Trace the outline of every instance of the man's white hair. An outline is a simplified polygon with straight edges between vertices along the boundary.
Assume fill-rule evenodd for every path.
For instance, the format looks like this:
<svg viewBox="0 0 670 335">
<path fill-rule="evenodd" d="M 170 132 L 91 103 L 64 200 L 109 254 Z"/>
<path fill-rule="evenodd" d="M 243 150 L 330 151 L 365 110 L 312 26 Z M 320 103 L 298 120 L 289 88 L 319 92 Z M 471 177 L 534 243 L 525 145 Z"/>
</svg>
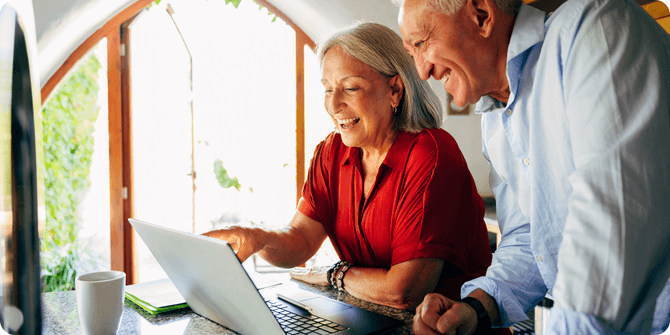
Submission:
<svg viewBox="0 0 670 335">
<path fill-rule="evenodd" d="M 466 0 L 425 0 L 434 11 L 448 15 L 452 15 L 455 13 L 465 4 Z M 517 14 L 519 7 L 523 0 L 494 0 L 497 6 L 504 12 L 508 14 L 515 15 Z M 401 7 L 406 0 L 391 0 L 396 6 Z"/>
</svg>

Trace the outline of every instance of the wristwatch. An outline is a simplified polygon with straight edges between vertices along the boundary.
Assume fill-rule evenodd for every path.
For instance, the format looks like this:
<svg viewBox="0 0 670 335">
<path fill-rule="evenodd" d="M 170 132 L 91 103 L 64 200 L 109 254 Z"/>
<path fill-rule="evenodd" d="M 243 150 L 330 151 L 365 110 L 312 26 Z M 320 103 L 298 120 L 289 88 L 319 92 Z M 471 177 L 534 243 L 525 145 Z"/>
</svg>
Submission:
<svg viewBox="0 0 670 335">
<path fill-rule="evenodd" d="M 466 303 L 472 307 L 475 311 L 477 315 L 477 326 L 475 331 L 472 335 L 477 335 L 490 334 L 491 326 L 491 320 L 489 316 L 487 311 L 481 302 L 475 298 L 471 297 L 466 297 L 462 299 L 461 298 L 461 302 Z"/>
</svg>

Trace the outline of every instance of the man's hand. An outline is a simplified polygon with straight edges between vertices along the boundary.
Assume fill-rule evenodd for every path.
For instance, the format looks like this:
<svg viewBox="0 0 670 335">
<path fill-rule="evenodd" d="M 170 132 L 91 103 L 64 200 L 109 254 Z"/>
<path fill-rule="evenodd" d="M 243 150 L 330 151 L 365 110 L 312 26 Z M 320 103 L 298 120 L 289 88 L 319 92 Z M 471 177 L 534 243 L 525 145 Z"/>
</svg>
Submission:
<svg viewBox="0 0 670 335">
<path fill-rule="evenodd" d="M 331 266 L 321 266 L 319 267 L 306 268 L 304 267 L 298 267 L 292 268 L 290 272 L 290 276 L 294 279 L 317 285 L 328 286 L 329 284 L 327 278 L 327 272 Z"/>
<path fill-rule="evenodd" d="M 416 334 L 462 334 L 467 335 L 471 334 L 476 330 L 477 324 L 477 316 L 475 310 L 467 304 L 454 301 L 436 293 L 431 293 L 426 296 L 421 304 L 417 307 L 413 325 L 413 332 Z"/>
<path fill-rule="evenodd" d="M 224 229 L 210 231 L 203 234 L 202 235 L 227 241 L 236 254 L 241 263 L 243 262 L 249 257 L 262 249 L 265 245 L 267 232 L 261 229 L 236 226 L 232 226 Z"/>
</svg>

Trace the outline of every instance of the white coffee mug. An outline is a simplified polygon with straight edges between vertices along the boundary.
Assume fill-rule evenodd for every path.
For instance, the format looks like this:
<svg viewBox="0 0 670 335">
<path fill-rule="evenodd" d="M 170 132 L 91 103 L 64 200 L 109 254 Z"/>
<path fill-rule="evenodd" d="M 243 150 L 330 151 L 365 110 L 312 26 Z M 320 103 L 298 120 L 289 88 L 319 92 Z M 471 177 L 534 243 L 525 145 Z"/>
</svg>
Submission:
<svg viewBox="0 0 670 335">
<path fill-rule="evenodd" d="M 75 280 L 75 286 L 80 324 L 83 332 L 88 335 L 111 334 L 115 334 L 119 327 L 122 315 L 125 290 L 126 273 L 119 271 L 100 271 L 77 276 Z"/>
</svg>

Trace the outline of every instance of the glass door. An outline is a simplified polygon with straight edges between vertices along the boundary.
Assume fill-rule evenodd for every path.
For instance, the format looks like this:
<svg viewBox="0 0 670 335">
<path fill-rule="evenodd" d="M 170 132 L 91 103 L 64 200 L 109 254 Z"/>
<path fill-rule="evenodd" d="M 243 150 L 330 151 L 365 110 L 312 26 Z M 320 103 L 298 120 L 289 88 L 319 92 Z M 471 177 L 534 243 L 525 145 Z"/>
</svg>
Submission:
<svg viewBox="0 0 670 335">
<path fill-rule="evenodd" d="M 168 13 L 154 5 L 150 10 L 143 11 L 130 27 L 130 59 L 131 69 L 133 176 L 135 218 L 179 230 L 193 232 L 193 227 L 192 132 L 191 99 L 191 70 L 189 54 Z M 139 283 L 167 277 L 140 238 L 136 235 L 136 247 L 139 266 Z"/>
</svg>

